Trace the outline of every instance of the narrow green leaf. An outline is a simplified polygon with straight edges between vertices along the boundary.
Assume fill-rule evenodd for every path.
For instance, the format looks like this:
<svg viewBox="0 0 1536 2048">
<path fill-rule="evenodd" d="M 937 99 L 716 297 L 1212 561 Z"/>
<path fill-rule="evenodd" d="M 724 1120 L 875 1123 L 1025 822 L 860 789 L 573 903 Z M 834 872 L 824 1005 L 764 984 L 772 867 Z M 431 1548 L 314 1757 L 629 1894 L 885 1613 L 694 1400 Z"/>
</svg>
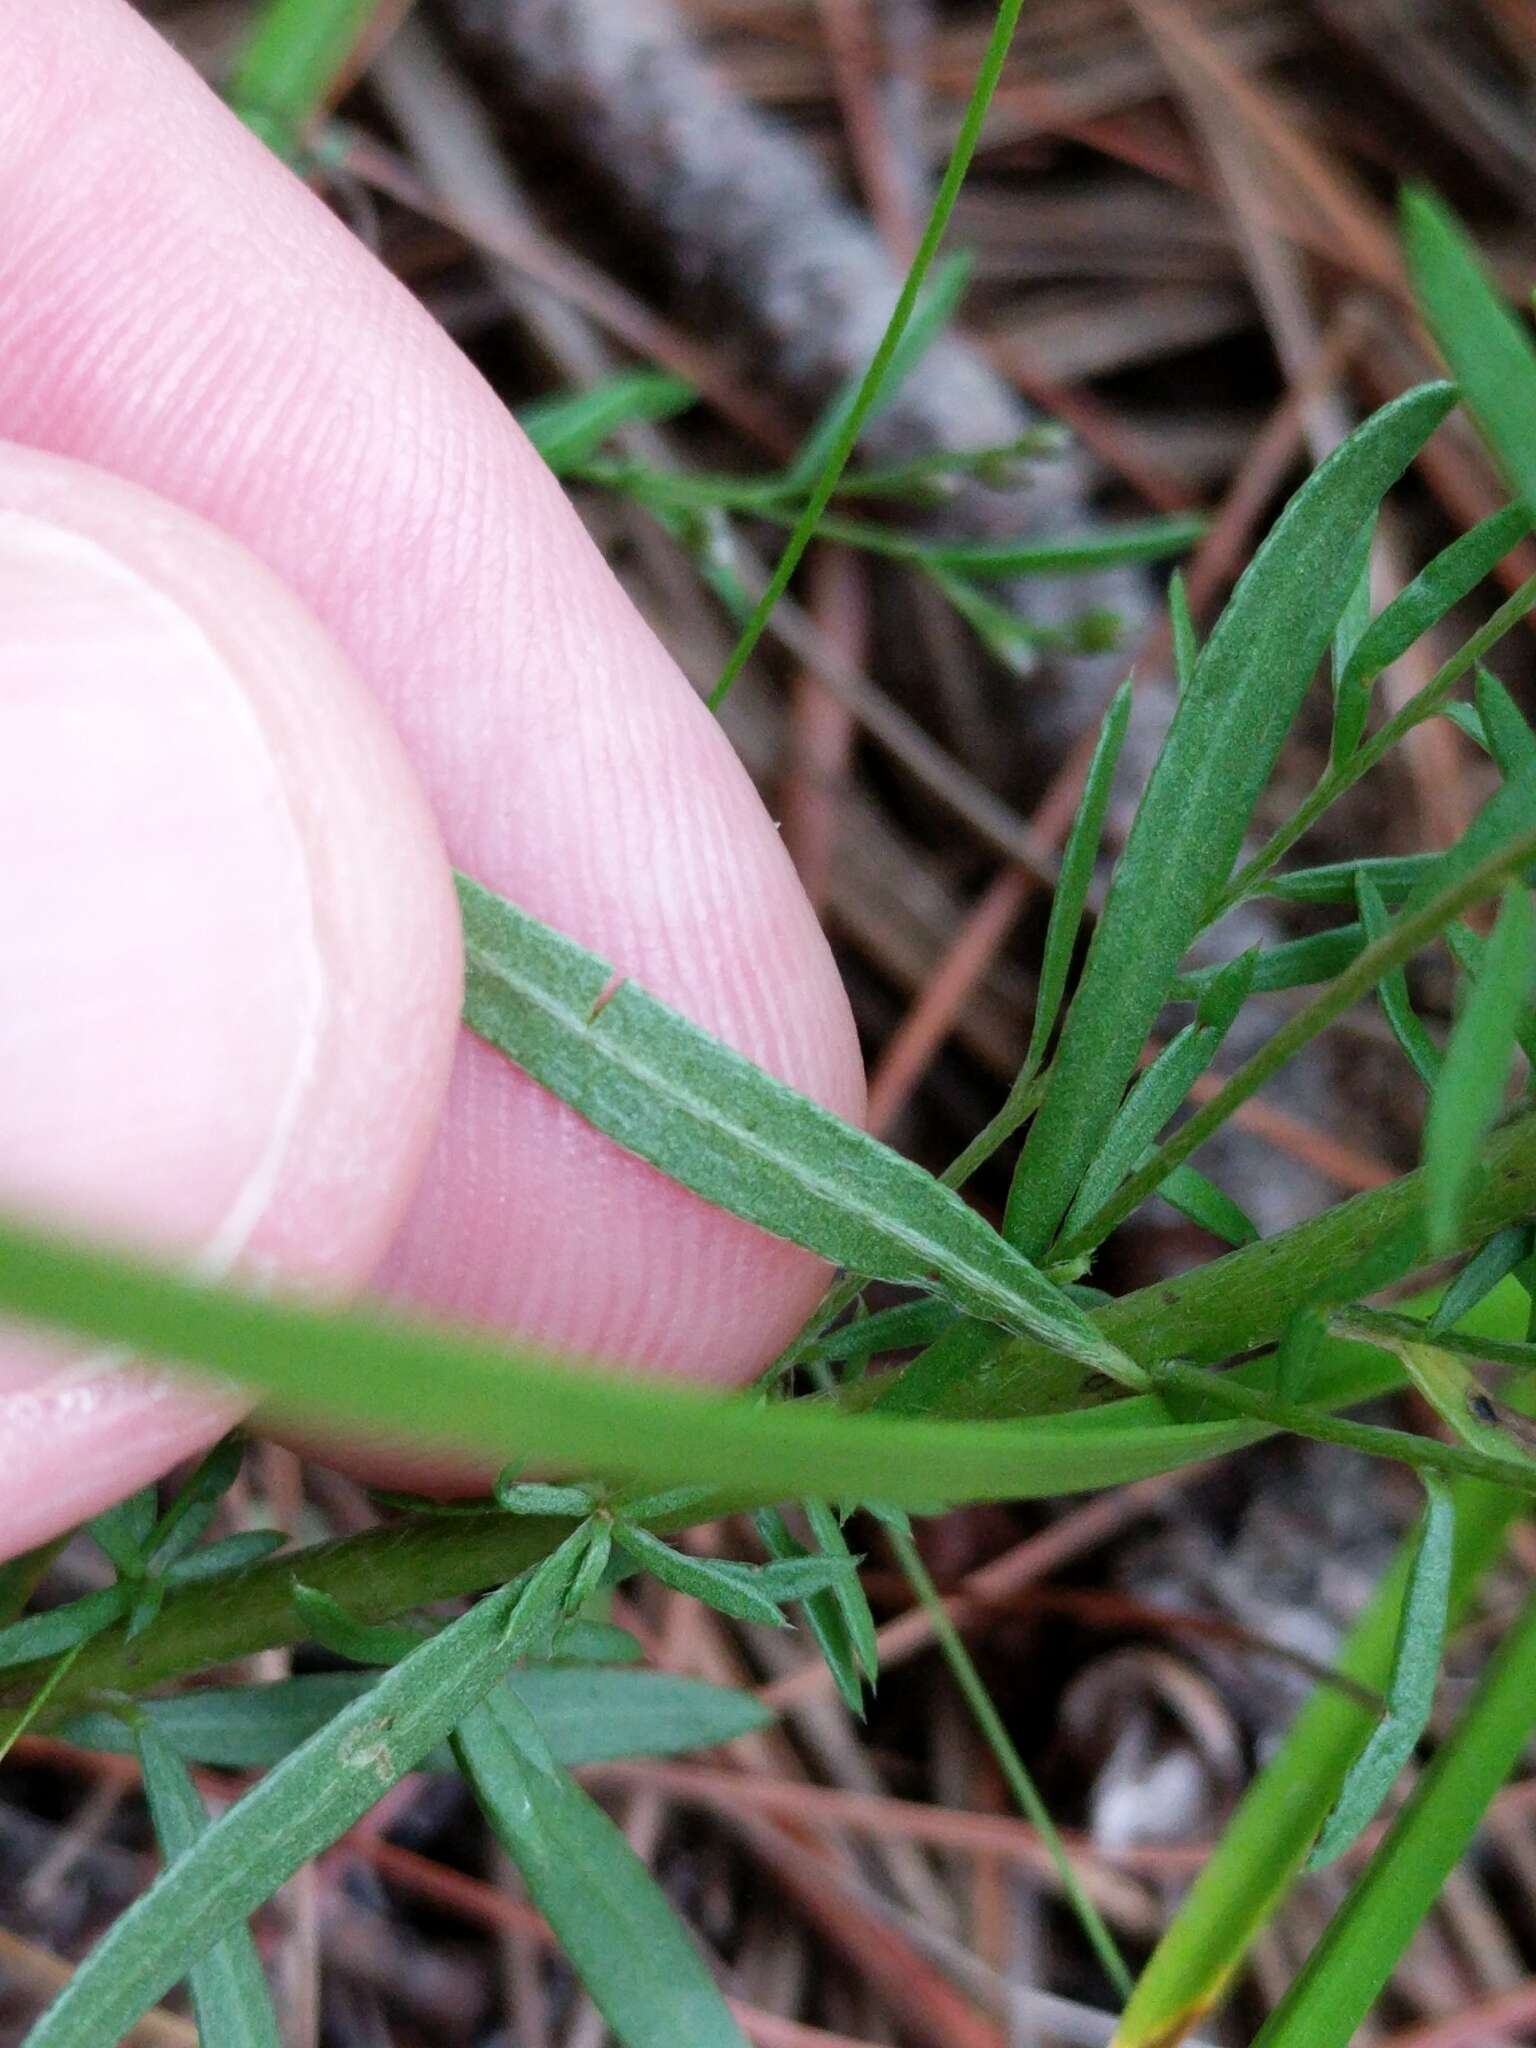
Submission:
<svg viewBox="0 0 1536 2048">
<path fill-rule="evenodd" d="M 1369 941 L 1363 924 L 1352 923 L 1260 950 L 1254 954 L 1253 993 L 1270 993 L 1329 980 L 1353 963 Z M 1224 968 L 1212 966 L 1194 969 L 1177 976 L 1170 989 L 1170 1001 L 1198 1001 L 1213 987 Z"/>
<path fill-rule="evenodd" d="M 554 1664 L 519 1669 L 506 1683 L 535 1718 L 558 1761 L 570 1768 L 634 1756 L 665 1756 L 718 1746 L 772 1724 L 773 1715 L 746 1693 L 664 1673 L 588 1665 L 567 1667 Z M 206 1688 L 141 1703 L 137 1710 L 167 1744 L 186 1762 L 230 1770 L 268 1770 L 378 1686 L 378 1671 L 304 1673 L 290 1679 L 242 1687 Z M 69 1720 L 61 1732 L 82 1747 L 119 1753 L 131 1750 L 134 1738 L 115 1713 L 93 1710 Z M 453 1767 L 447 1750 L 429 1751 L 419 1767 L 436 1771 Z M 569 1628 L 569 1623 L 556 1637 L 555 1654 L 563 1656 Z"/>
<path fill-rule="evenodd" d="M 1452 1280 L 1427 1323 L 1426 1331 L 1431 1337 L 1451 1330 L 1529 1256 L 1536 1245 L 1536 1233 L 1530 1224 L 1509 1225 L 1487 1241 Z"/>
<path fill-rule="evenodd" d="M 1182 570 L 1176 568 L 1171 575 L 1168 592 L 1170 631 L 1177 689 L 1181 695 L 1192 680 L 1198 656 L 1198 641 Z"/>
<path fill-rule="evenodd" d="M 1426 1089 L 1433 1090 L 1440 1073 L 1443 1058 L 1412 1005 L 1404 967 L 1398 967 L 1382 977 L 1377 986 L 1377 999 L 1395 1039 Z M 1365 934 L 1371 944 L 1382 938 L 1390 926 L 1390 915 L 1379 892 L 1368 875 L 1360 872 L 1357 876 L 1357 898 Z"/>
<path fill-rule="evenodd" d="M 156 1525 L 147 1543 L 151 1571 L 163 1573 L 196 1546 L 209 1526 L 221 1501 L 239 1475 L 245 1446 L 239 1432 L 230 1432 L 211 1449 L 178 1491 L 176 1496 Z"/>
<path fill-rule="evenodd" d="M 1116 768 L 1132 710 L 1132 687 L 1129 678 L 1116 692 L 1105 713 L 1085 779 L 1081 799 L 1063 851 L 1047 927 L 1030 1036 L 1024 1060 L 1001 1109 L 960 1154 L 943 1176 L 947 1185 L 957 1188 L 1019 1128 L 1044 1093 L 1038 1072 L 1058 1016 L 1098 856 Z"/>
<path fill-rule="evenodd" d="M 96 2048 L 118 2039 L 213 1946 L 241 1924 L 303 1863 L 324 1850 L 457 1725 L 518 1657 L 547 1643 L 586 1537 L 580 1530 L 521 1582 L 482 1602 L 380 1678 L 372 1689 L 291 1754 L 238 1801 L 119 1918 L 27 2035 L 22 2048 Z"/>
<path fill-rule="evenodd" d="M 749 1568 L 718 1559 L 693 1557 L 672 1547 L 642 1528 L 619 1522 L 614 1531 L 617 1547 L 666 1585 L 736 1618 L 778 1628 L 787 1625 L 776 1601 L 758 1586 L 758 1575 Z"/>
<path fill-rule="evenodd" d="M 826 517 L 819 523 L 822 535 L 884 557 L 920 563 L 933 569 L 978 579 L 1065 575 L 1160 560 L 1187 551 L 1206 531 L 1206 521 L 1192 515 L 1167 515 L 1112 527 L 1044 539 L 965 542 L 900 532 L 887 526 L 841 517 Z"/>
<path fill-rule="evenodd" d="M 420 1648 L 425 1638 L 420 1631 L 409 1627 L 361 1623 L 330 1595 L 295 1580 L 291 1594 L 313 1640 L 340 1656 L 363 1665 L 393 1665 Z"/>
<path fill-rule="evenodd" d="M 1354 1758 L 1368 1739 L 1375 1720 L 1365 1703 L 1334 1685 L 1317 1688 L 1272 1758 L 1250 1787 L 1138 1980 L 1111 2048 L 1174 2048 L 1222 1998 L 1256 1936 L 1291 1889 Z M 1453 1618 L 1465 1612 L 1481 1577 L 1496 1559 L 1519 1506 L 1517 1497 L 1479 1480 L 1454 1482 L 1455 1546 L 1449 1607 Z M 1344 1675 L 1378 1691 L 1388 1683 L 1414 1544 L 1406 1543 L 1341 1650 L 1337 1665 Z M 1508 1322 L 1508 1307 L 1484 1304 L 1496 1328 Z"/>
<path fill-rule="evenodd" d="M 1058 1017 L 1099 853 L 1116 771 L 1133 709 L 1133 689 L 1129 678 L 1116 691 L 1106 711 L 1084 781 L 1082 795 L 1063 852 L 1049 917 L 1029 1042 L 1020 1079 L 1031 1078 L 1039 1066 Z"/>
<path fill-rule="evenodd" d="M 169 1567 L 164 1575 L 166 1584 L 175 1585 L 210 1579 L 240 1570 L 283 1549 L 288 1539 L 278 1530 L 257 1530 L 239 1533 L 188 1553 Z"/>
<path fill-rule="evenodd" d="M 832 1585 L 830 1592 L 843 1615 L 855 1653 L 867 1677 L 873 1682 L 878 1677 L 878 1644 L 876 1627 L 860 1577 L 855 1570 L 844 1572 Z M 809 1499 L 802 1503 L 809 1527 L 818 1546 L 824 1554 L 854 1563 L 840 1520 L 831 1506 L 825 1501 Z"/>
<path fill-rule="evenodd" d="M 1454 403 L 1455 391 L 1440 384 L 1409 392 L 1372 417 L 1334 452 L 1292 499 L 1243 576 L 1205 646 L 1143 795 L 1056 1056 L 1052 1085 L 1026 1140 L 1009 1212 L 1008 1235 L 1035 1257 L 1050 1243 L 1091 1159 L 1097 1154 L 1179 964 L 1229 875 L 1259 796 L 1351 589 L 1356 571 L 1350 548 L 1362 525 Z"/>
<path fill-rule="evenodd" d="M 1309 1859 L 1309 1869 L 1321 1869 L 1342 1855 L 1375 1817 L 1428 1724 L 1446 1631 L 1454 1550 L 1454 1502 L 1448 1482 L 1424 1474 L 1426 1502 L 1407 1572 L 1398 1635 L 1386 1689 L 1386 1712 L 1345 1774 L 1337 1799 Z"/>
<path fill-rule="evenodd" d="M 1475 705 L 1489 749 L 1506 781 L 1536 771 L 1536 735 L 1501 681 L 1479 663 L 1475 672 L 1474 687 Z"/>
<path fill-rule="evenodd" d="M 480 1804 L 599 2012 L 625 2048 L 745 2048 L 745 2042 L 704 1963 L 650 1874 L 609 1818 L 566 1776 L 540 1736 L 537 1723 L 504 1692 L 467 1716 L 452 1738 L 457 1759 Z"/>
<path fill-rule="evenodd" d="M 899 1283 L 931 1286 L 970 1312 L 1029 1332 L 1114 1377 L 1139 1385 L 1142 1374 L 1098 1335 L 1091 1322 L 954 1194 L 918 1167 L 778 1082 L 626 980 L 616 984 L 607 964 L 475 883 L 459 877 L 466 941 L 466 1022 L 605 1133 L 708 1200 L 857 1272 Z"/>
<path fill-rule="evenodd" d="M 1150 1145 L 1187 1097 L 1190 1088 L 1211 1063 L 1224 1035 L 1221 1030 L 1193 1023 L 1183 1028 L 1136 1081 L 1117 1113 L 1099 1153 L 1089 1167 L 1062 1226 L 1063 1256 L 1069 1259 L 1095 1242 L 1094 1220 L 1127 1174 L 1142 1161 Z"/>
<path fill-rule="evenodd" d="M 1435 1342 L 1400 1339 L 1385 1331 L 1379 1340 L 1401 1360 L 1413 1385 L 1458 1441 L 1483 1456 L 1505 1462 L 1511 1458 L 1536 1467 L 1536 1454 L 1521 1434 L 1505 1427 L 1498 1406 L 1461 1354 Z"/>
<path fill-rule="evenodd" d="M 1241 1207 L 1197 1169 L 1184 1165 L 1175 1168 L 1164 1180 L 1159 1190 L 1161 1198 L 1199 1227 L 1230 1245 L 1237 1246 L 1257 1241 L 1259 1234 L 1257 1227 Z"/>
<path fill-rule="evenodd" d="M 536 1482 L 519 1482 L 504 1473 L 497 1477 L 494 1489 L 495 1504 L 506 1514 L 582 1518 L 590 1512 L 593 1504 L 592 1494 L 587 1488 L 576 1486 L 559 1486 Z"/>
<path fill-rule="evenodd" d="M 1478 979 L 1473 985 L 1451 1038 L 1427 1114 L 1424 1141 L 1427 1213 L 1432 1244 L 1445 1251 L 1456 1241 L 1462 1207 L 1478 1168 L 1478 1150 L 1501 1107 L 1519 1018 L 1529 996 L 1533 969 L 1533 928 L 1530 892 L 1518 883 L 1507 888 Z"/>
<path fill-rule="evenodd" d="M 0 1632 L 0 1670 L 63 1654 L 119 1620 L 126 1613 L 132 1597 L 132 1585 L 121 1583 L 35 1615 L 26 1616 Z"/>
<path fill-rule="evenodd" d="M 95 1518 L 87 1525 L 92 1537 L 121 1576 L 141 1577 L 146 1567 L 145 1547 L 154 1529 L 158 1510 L 157 1489 L 151 1484 Z"/>
<path fill-rule="evenodd" d="M 1522 504 L 1501 509 L 1458 538 L 1428 564 L 1369 625 L 1355 645 L 1346 670 L 1346 685 L 1367 691 L 1378 676 L 1429 632 L 1495 568 L 1531 528 L 1532 515 Z"/>
<path fill-rule="evenodd" d="M 267 0 L 234 64 L 227 95 L 234 112 L 281 154 L 289 154 L 306 128 L 331 97 L 340 76 L 382 0 Z"/>
<path fill-rule="evenodd" d="M 846 1706 L 852 1714 L 862 1719 L 864 1710 L 863 1687 L 859 1662 L 844 1615 L 829 1590 L 814 1594 L 801 1603 L 801 1611 Z M 772 1558 L 784 1559 L 807 1556 L 809 1552 L 792 1535 L 778 1509 L 762 1509 L 753 1517 L 761 1537 Z"/>
<path fill-rule="evenodd" d="M 1257 894 L 1310 903 L 1355 903 L 1358 876 L 1366 873 L 1385 901 L 1396 905 L 1428 876 L 1441 857 L 1438 853 L 1404 856 L 1387 856 L 1327 864 L 1273 876 L 1258 886 Z"/>
<path fill-rule="evenodd" d="M 1064 624 L 1045 626 L 1032 622 L 1015 609 L 990 596 L 968 578 L 929 557 L 922 563 L 929 577 L 998 662 L 1020 678 L 1035 672 L 1042 654 L 1100 654 L 1113 651 L 1121 641 L 1121 622 L 1118 615 L 1103 608 L 1090 608 Z"/>
<path fill-rule="evenodd" d="M 1446 206 L 1421 186 L 1404 192 L 1402 204 L 1403 235 L 1409 274 L 1419 307 L 1508 483 L 1529 515 L 1536 515 L 1536 354 L 1524 322 L 1518 321 L 1489 280 L 1477 254 Z"/>
<path fill-rule="evenodd" d="M 1516 1765 L 1536 1725 L 1536 1600 L 1532 1600 L 1502 1643 L 1473 1698 L 1305 1964 L 1255 2040 L 1254 2048 L 1343 2048 L 1355 2035 L 1461 1856 L 1467 1851 L 1495 1794 Z"/>
<path fill-rule="evenodd" d="M 953 321 L 970 282 L 975 259 L 962 249 L 936 263 L 931 280 L 916 302 L 902 334 L 890 351 L 882 375 L 865 400 L 861 427 L 876 417 L 896 396 L 926 354 Z M 818 417 L 779 480 L 795 492 L 809 492 L 834 455 L 848 423 L 859 406 L 867 373 L 861 372 L 847 380 Z"/>
<path fill-rule="evenodd" d="M 1453 959 L 1471 983 L 1481 974 L 1487 943 L 1483 935 L 1462 921 L 1455 921 L 1447 927 L 1444 936 Z M 1516 1024 L 1516 1038 L 1530 1066 L 1536 1072 L 1536 1016 L 1528 1006 L 1521 1012 Z"/>
<path fill-rule="evenodd" d="M 634 1636 L 616 1624 L 583 1618 L 579 1616 L 562 1624 L 551 1647 L 550 1655 L 553 1660 L 587 1664 L 631 1664 L 643 1661 L 645 1652 Z M 601 1547 L 594 1541 L 593 1551 L 597 1552 Z M 577 1582 L 573 1581 L 573 1593 Z"/>
<path fill-rule="evenodd" d="M 1371 621 L 1371 557 L 1376 525 L 1374 513 L 1364 526 L 1356 543 L 1357 574 L 1332 636 L 1332 675 L 1334 699 L 1334 719 L 1329 756 L 1336 766 L 1352 757 L 1364 732 L 1369 700 L 1369 685 L 1351 671 L 1352 658 Z"/>
<path fill-rule="evenodd" d="M 889 1352 L 928 1345 L 960 1319 L 959 1312 L 943 1302 L 925 1299 L 901 1304 L 846 1323 L 817 1340 L 805 1350 L 805 1358 L 829 1364 L 866 1360 Z"/>
<path fill-rule="evenodd" d="M 69 1538 L 67 1533 L 49 1542 L 0 1563 L 0 1634 L 21 1616 L 29 1600 Z"/>
<path fill-rule="evenodd" d="M 697 397 L 693 387 L 678 377 L 648 368 L 621 372 L 588 389 L 544 398 L 517 412 L 518 423 L 546 464 L 559 476 L 585 464 L 618 428 L 637 421 L 666 421 L 688 409 Z"/>
<path fill-rule="evenodd" d="M 776 1600 L 802 1600 L 840 1584 L 856 1583 L 859 1561 L 844 1547 L 841 1553 L 833 1555 L 810 1553 L 803 1556 L 778 1559 L 761 1566 L 739 1568 L 752 1572 L 757 1585 Z"/>
<path fill-rule="evenodd" d="M 962 119 L 920 237 L 884 331 L 852 401 L 819 454 L 814 480 L 809 483 L 805 507 L 711 694 L 710 709 L 717 709 L 752 653 L 773 610 L 815 534 L 869 417 L 892 385 L 893 373 L 900 368 L 902 351 L 983 128 L 1022 8 L 1023 0 L 999 0 L 992 27 Z"/>
<path fill-rule="evenodd" d="M 205 2048 L 281 2048 L 280 2032 L 269 1991 L 249 1929 L 242 1924 L 216 1943 L 190 1971 L 189 1984 L 201 2042 Z M 153 1823 L 167 1866 L 191 1850 L 207 1831 L 208 1816 L 181 1758 L 148 1721 L 141 1721 L 136 1728 L 136 1748 Z"/>
</svg>

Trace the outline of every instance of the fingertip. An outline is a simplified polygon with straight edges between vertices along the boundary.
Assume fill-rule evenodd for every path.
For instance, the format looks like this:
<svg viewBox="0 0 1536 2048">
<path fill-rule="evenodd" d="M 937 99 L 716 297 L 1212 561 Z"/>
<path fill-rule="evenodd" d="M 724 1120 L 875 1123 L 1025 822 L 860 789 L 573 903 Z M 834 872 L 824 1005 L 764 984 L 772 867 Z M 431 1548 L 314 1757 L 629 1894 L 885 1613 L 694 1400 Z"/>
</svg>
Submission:
<svg viewBox="0 0 1536 2048">
<path fill-rule="evenodd" d="M 448 871 L 429 813 L 378 710 L 321 631 L 261 565 L 197 520 L 112 477 L 37 452 L 0 445 L 0 841 L 7 853 L 0 889 L 0 1203 L 218 1274 L 234 1269 L 335 1292 L 364 1277 L 399 1221 L 446 1088 L 459 1002 L 458 924 Z M 203 1400 L 97 1357 L 62 1363 L 58 1348 L 0 1329 L 0 1470 L 26 1476 L 0 1497 L 0 1553 L 24 1547 L 104 1506 L 226 1427 L 230 1400 Z"/>
</svg>

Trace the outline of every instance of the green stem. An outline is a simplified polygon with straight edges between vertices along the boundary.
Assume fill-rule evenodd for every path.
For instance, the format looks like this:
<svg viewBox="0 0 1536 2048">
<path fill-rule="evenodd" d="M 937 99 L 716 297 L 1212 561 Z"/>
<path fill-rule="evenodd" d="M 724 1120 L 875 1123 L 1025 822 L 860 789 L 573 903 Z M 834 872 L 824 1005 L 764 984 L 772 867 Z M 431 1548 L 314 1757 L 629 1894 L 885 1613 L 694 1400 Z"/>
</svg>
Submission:
<svg viewBox="0 0 1536 2048">
<path fill-rule="evenodd" d="M 1274 1428 L 1447 1476 L 1473 1478 L 1500 1485 L 1526 1496 L 1536 1496 L 1536 1464 L 1493 1459 L 1468 1447 L 1389 1428 L 1351 1422 L 1253 1388 L 1241 1386 L 1201 1368 L 1166 1361 L 1153 1368 L 1153 1387 L 1192 1397 L 1190 1408 L 1212 1406 L 1223 1412 L 1265 1422 Z"/>
<path fill-rule="evenodd" d="M 712 710 L 719 707 L 754 650 L 772 612 L 816 532 L 883 385 L 943 237 L 976 148 L 1024 1 L 1001 0 L 976 84 L 921 239 L 889 321 L 839 435 L 782 552 L 769 583 L 755 605 L 709 699 Z"/>
<path fill-rule="evenodd" d="M 1064 1893 L 1105 1972 L 1122 1998 L 1129 1998 L 1134 1980 L 1109 1930 L 1084 1887 L 1048 1811 L 993 1702 L 965 1644 L 954 1625 L 911 1537 L 891 1526 L 888 1535 L 903 1572 L 927 1614 L 937 1643 L 1021 1812 L 1039 1832 L 1054 1862 Z"/>
<path fill-rule="evenodd" d="M 1513 838 L 1411 914 L 1400 916 L 1381 938 L 1367 947 L 1350 967 L 1268 1039 L 1257 1053 L 1134 1174 L 1088 1224 L 1054 1250 L 1053 1258 L 1064 1261 L 1092 1249 L 1151 1195 L 1162 1181 L 1321 1032 L 1345 1014 L 1382 979 L 1434 939 L 1464 909 L 1493 892 L 1536 857 L 1536 829 Z"/>
</svg>

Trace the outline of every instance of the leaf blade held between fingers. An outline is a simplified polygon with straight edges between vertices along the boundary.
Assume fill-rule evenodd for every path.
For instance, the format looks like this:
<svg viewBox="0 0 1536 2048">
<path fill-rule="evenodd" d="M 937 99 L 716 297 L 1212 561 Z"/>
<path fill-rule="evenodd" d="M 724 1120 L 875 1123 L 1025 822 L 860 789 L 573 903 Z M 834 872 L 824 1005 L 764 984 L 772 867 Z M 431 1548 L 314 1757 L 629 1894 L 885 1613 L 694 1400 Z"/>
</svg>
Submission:
<svg viewBox="0 0 1536 2048">
<path fill-rule="evenodd" d="M 1045 1253 L 1106 1131 L 1178 966 L 1230 873 L 1259 796 L 1358 573 L 1352 546 L 1365 521 L 1455 401 L 1451 386 L 1415 389 L 1375 415 L 1329 458 L 1292 499 L 1244 575 L 1203 648 L 1136 813 L 1056 1056 L 1053 1085 L 1029 1130 L 1009 1204 L 1007 1235 L 1033 1258 Z"/>
<path fill-rule="evenodd" d="M 500 1694 L 468 1715 L 452 1739 L 460 1768 L 589 1995 L 624 2048 L 660 2048 L 673 2043 L 695 2048 L 746 2048 L 745 2041 L 703 1960 L 653 1878 L 613 1823 L 555 1762 L 531 1717 L 509 1696 Z"/>
<path fill-rule="evenodd" d="M 1143 1374 L 1100 1336 L 1085 1315 L 951 1192 L 918 1167 L 789 1089 L 627 981 L 614 988 L 607 964 L 467 878 L 457 878 L 467 943 L 465 1017 L 470 1026 L 609 1136 L 711 1202 L 854 1271 L 890 1281 L 935 1287 L 968 1312 L 1026 1332 L 1127 1384 L 1141 1385 Z"/>
<path fill-rule="evenodd" d="M 522 1581 L 485 1600 L 380 1679 L 377 1685 L 292 1754 L 221 1817 L 116 1922 L 26 2037 L 24 2048 L 95 2048 L 121 2036 L 210 1949 L 241 1923 L 302 1864 L 331 1844 L 398 1779 L 441 1742 L 519 1656 L 538 1646 L 553 1628 L 586 1535 L 580 1530 Z"/>
<path fill-rule="evenodd" d="M 189 1984 L 201 2042 L 221 2048 L 281 2048 L 281 2038 L 268 1987 L 249 1928 L 242 1923 L 213 1945 L 189 1972 Z M 136 1731 L 136 1747 L 154 1827 L 167 1865 L 190 1851 L 210 1826 L 206 1810 L 181 1758 L 148 1721 L 141 1721 Z"/>
</svg>

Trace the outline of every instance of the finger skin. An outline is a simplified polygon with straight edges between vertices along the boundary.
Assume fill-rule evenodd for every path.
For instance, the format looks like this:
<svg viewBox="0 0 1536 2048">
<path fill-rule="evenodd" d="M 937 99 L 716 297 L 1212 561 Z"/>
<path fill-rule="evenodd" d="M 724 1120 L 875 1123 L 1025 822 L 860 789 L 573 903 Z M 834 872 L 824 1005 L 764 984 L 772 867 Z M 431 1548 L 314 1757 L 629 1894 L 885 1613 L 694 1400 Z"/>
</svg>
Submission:
<svg viewBox="0 0 1536 2048">
<path fill-rule="evenodd" d="M 793 1085 L 849 1118 L 863 1113 L 863 1078 L 849 1010 L 823 940 L 770 822 L 722 735 L 617 587 L 561 493 L 485 385 L 413 302 L 116 0 L 0 0 L 10 79 L 0 127 L 0 432 L 102 463 L 202 513 L 242 539 L 306 599 L 384 702 L 433 804 L 454 862 L 582 942 Z M 778 1349 L 814 1300 L 825 1276 L 817 1261 L 705 1206 L 606 1142 L 482 1044 L 461 1042 L 444 1119 L 417 1201 L 388 1258 L 384 1285 L 398 1297 L 600 1355 L 697 1377 L 740 1377 Z"/>
<path fill-rule="evenodd" d="M 193 1264 L 196 1270 L 345 1291 L 368 1273 L 397 1227 L 433 1135 L 451 1068 L 461 983 L 458 929 L 448 869 L 432 818 L 380 709 L 318 626 L 265 568 L 219 532 L 115 477 L 29 450 L 0 448 L 0 1204 Z M 202 1399 L 162 1376 L 32 1342 L 0 1325 L 0 1556 L 29 1546 L 93 1513 L 213 1439 L 238 1409 L 228 1394 Z"/>
</svg>

